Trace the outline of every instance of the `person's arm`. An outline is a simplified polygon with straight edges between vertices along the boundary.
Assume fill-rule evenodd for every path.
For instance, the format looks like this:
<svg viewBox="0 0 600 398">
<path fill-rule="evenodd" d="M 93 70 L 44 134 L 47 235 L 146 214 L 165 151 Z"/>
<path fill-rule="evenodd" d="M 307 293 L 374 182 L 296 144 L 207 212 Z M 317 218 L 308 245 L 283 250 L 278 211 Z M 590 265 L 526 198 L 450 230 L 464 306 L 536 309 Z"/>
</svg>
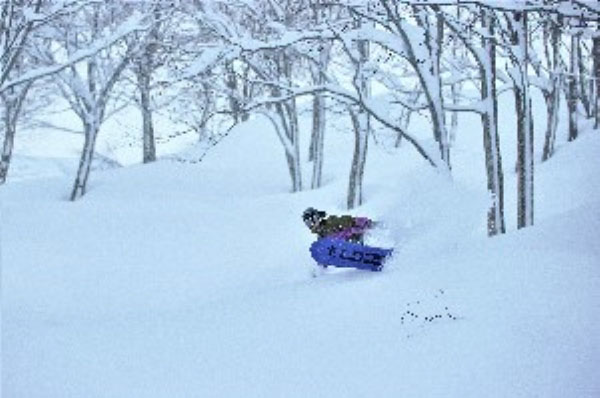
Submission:
<svg viewBox="0 0 600 398">
<path fill-rule="evenodd" d="M 372 227 L 375 223 L 370 219 L 366 217 L 356 217 L 354 220 L 354 226 L 362 229 L 365 230 Z"/>
</svg>

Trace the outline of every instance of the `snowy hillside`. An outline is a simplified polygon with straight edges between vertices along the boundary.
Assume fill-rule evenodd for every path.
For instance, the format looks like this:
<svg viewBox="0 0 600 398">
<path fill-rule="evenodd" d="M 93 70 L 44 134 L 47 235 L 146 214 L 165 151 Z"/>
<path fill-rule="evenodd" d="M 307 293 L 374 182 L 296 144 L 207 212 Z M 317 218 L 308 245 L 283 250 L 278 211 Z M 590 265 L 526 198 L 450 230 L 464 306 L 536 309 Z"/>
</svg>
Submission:
<svg viewBox="0 0 600 398">
<path fill-rule="evenodd" d="M 424 164 L 373 146 L 366 175 L 366 203 L 354 213 L 375 217 L 386 224 L 372 239 L 395 246 L 395 255 L 381 273 L 330 269 L 314 279 L 308 248 L 313 239 L 299 219 L 303 209 L 313 204 L 334 213 L 342 212 L 346 180 L 338 178 L 349 165 L 348 151 L 333 151 L 325 172 L 326 187 L 291 195 L 283 151 L 276 137 L 259 118 L 238 127 L 198 165 L 163 160 L 154 164 L 93 172 L 89 194 L 76 203 L 65 201 L 72 176 L 56 172 L 2 186 L 2 396 L 7 398 L 198 397 L 599 397 L 600 387 L 597 371 L 600 360 L 600 251 L 597 241 L 600 219 L 600 134 L 589 131 L 536 170 L 536 226 L 491 239 L 485 238 L 485 195 L 481 185 L 451 182 Z M 327 141 L 330 146 L 350 145 L 343 136 Z M 466 170 L 469 160 L 456 168 Z"/>
</svg>

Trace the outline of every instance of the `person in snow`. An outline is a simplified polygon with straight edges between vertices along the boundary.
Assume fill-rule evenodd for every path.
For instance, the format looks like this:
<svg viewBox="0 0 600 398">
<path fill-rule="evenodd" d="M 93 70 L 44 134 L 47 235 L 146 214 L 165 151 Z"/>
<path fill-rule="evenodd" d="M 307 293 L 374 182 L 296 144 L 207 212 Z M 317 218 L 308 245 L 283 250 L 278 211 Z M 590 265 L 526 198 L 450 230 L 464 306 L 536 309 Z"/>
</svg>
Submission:
<svg viewBox="0 0 600 398">
<path fill-rule="evenodd" d="M 319 239 L 327 237 L 336 239 L 340 239 L 355 243 L 363 244 L 363 238 L 366 231 L 370 228 L 374 226 L 374 222 L 366 217 L 353 217 L 349 215 L 344 215 L 340 216 L 332 215 L 328 216 L 326 212 L 310 207 L 303 212 L 302 219 L 311 232 L 317 234 Z"/>
</svg>

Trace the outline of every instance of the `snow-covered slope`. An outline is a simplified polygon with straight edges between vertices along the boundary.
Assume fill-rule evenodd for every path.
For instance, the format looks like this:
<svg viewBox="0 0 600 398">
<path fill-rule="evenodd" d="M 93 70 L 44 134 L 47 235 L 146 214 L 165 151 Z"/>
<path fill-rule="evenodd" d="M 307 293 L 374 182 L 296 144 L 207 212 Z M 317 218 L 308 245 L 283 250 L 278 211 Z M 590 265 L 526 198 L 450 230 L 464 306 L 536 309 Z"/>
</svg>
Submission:
<svg viewBox="0 0 600 398">
<path fill-rule="evenodd" d="M 284 155 L 274 134 L 256 121 L 239 127 L 197 165 L 167 161 L 95 173 L 87 196 L 75 204 L 64 200 L 71 182 L 64 176 L 11 183 L 2 188 L 2 395 L 7 398 L 182 397 L 600 397 L 597 365 L 600 360 L 600 251 L 596 244 L 600 221 L 600 135 L 591 132 L 561 149 L 551 162 L 538 166 L 536 192 L 537 226 L 493 239 L 485 238 L 485 192 L 479 187 L 448 181 L 424 164 L 373 147 L 366 180 L 366 204 L 355 213 L 374 216 L 387 225 L 375 238 L 395 244 L 395 256 L 381 273 L 328 270 L 317 278 L 311 278 L 310 237 L 300 220 L 301 211 L 310 204 L 334 212 L 341 211 L 346 181 L 337 178 L 348 165 L 347 151 L 332 151 L 326 163 L 326 187 L 289 195 Z M 348 145 L 331 139 L 329 146 Z"/>
</svg>

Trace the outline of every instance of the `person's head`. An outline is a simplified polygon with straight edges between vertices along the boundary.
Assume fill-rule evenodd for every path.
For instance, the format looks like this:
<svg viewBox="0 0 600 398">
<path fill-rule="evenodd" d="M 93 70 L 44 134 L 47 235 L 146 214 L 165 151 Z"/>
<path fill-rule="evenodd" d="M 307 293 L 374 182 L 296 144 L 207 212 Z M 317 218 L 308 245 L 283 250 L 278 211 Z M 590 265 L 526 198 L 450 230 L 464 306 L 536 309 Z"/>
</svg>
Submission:
<svg viewBox="0 0 600 398">
<path fill-rule="evenodd" d="M 314 208 L 310 207 L 303 212 L 302 218 L 305 224 L 308 228 L 312 228 L 316 225 L 320 223 L 326 216 L 326 211 L 320 211 Z"/>
</svg>

